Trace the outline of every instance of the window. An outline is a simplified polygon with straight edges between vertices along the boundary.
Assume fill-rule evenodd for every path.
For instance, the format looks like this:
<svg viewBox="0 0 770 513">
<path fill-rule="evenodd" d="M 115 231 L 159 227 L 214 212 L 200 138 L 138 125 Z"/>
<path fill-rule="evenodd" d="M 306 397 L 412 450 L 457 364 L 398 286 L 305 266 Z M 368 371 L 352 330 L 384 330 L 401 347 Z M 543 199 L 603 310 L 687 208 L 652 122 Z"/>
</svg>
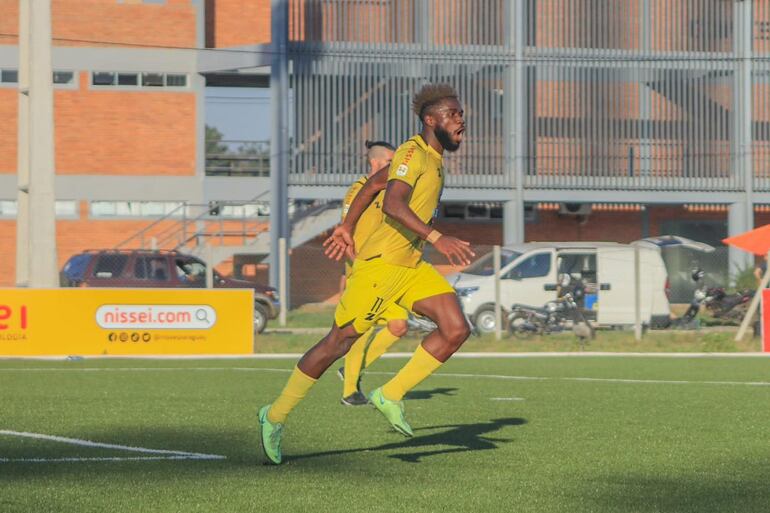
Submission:
<svg viewBox="0 0 770 513">
<path fill-rule="evenodd" d="M 5 83 L 18 83 L 18 71 L 16 70 L 2 69 L 4 70 L 0 70 L 0 82 Z"/>
<path fill-rule="evenodd" d="M 93 272 L 94 277 L 101 278 L 118 278 L 122 273 L 128 259 L 128 255 L 118 254 L 103 254 L 99 256 Z"/>
<path fill-rule="evenodd" d="M 153 88 L 161 88 L 166 87 L 183 88 L 187 87 L 188 81 L 188 75 L 181 73 L 137 72 L 120 72 L 96 71 L 92 73 L 92 85 L 102 87 Z"/>
<path fill-rule="evenodd" d="M 450 204 L 452 203 L 443 205 L 443 217 L 448 218 L 465 219 L 465 205 L 461 204 Z"/>
<path fill-rule="evenodd" d="M 548 276 L 551 269 L 551 253 L 538 253 L 526 259 L 509 272 L 505 278 L 517 280 Z"/>
<path fill-rule="evenodd" d="M 77 201 L 71 200 L 55 200 L 55 215 L 58 217 L 78 217 L 78 205 Z M 0 200 L 0 216 L 5 216 L 14 217 L 18 215 L 18 208 L 16 200 Z"/>
<path fill-rule="evenodd" d="M 0 203 L 0 216 L 9 216 L 14 217 L 18 214 L 17 201 L 2 200 Z"/>
<path fill-rule="evenodd" d="M 479 202 L 475 203 L 448 203 L 443 206 L 443 218 L 467 219 L 472 220 L 501 219 L 503 216 L 503 208 L 501 203 L 497 202 Z"/>
<path fill-rule="evenodd" d="M 56 85 L 75 85 L 75 72 L 71 71 L 53 71 L 52 76 L 52 82 Z M 17 69 L 2 69 L 0 72 L 0 84 L 18 84 L 19 78 L 19 73 Z"/>
<path fill-rule="evenodd" d="M 226 205 L 218 207 L 219 216 L 225 218 L 241 218 L 246 217 L 269 216 L 269 210 L 266 206 L 258 204 L 248 204 L 246 205 Z"/>
<path fill-rule="evenodd" d="M 205 287 L 206 275 L 206 266 L 201 262 L 191 260 L 177 259 L 175 261 L 177 275 L 180 281 L 191 287 Z"/>
<path fill-rule="evenodd" d="M 477 260 L 464 270 L 463 273 L 479 276 L 491 276 L 494 272 L 493 252 L 490 252 Z M 505 267 L 521 255 L 521 253 L 504 249 L 501 249 L 501 269 Z"/>
<path fill-rule="evenodd" d="M 80 254 L 72 257 L 67 263 L 62 270 L 62 272 L 69 281 L 81 281 L 83 278 L 88 265 L 91 259 L 92 255 L 88 254 Z"/>
<path fill-rule="evenodd" d="M 134 278 L 158 281 L 165 281 L 169 279 L 168 264 L 165 257 L 138 257 L 135 262 L 134 269 Z"/>
<path fill-rule="evenodd" d="M 90 217 L 160 217 L 172 213 L 176 216 L 182 216 L 184 209 L 178 208 L 183 204 L 179 202 L 156 202 L 152 201 L 148 202 L 134 201 L 94 201 L 90 203 Z"/>
<path fill-rule="evenodd" d="M 489 209 L 487 205 L 483 204 L 471 204 L 467 206 L 467 215 L 466 213 L 468 219 L 489 218 Z"/>
<path fill-rule="evenodd" d="M 55 212 L 57 217 L 78 217 L 78 205 L 77 201 L 71 200 L 55 200 Z"/>
<path fill-rule="evenodd" d="M 171 87 L 187 87 L 187 75 L 181 74 L 166 74 L 166 86 Z"/>
<path fill-rule="evenodd" d="M 142 85 L 146 87 L 164 87 L 164 75 L 160 73 L 142 73 Z"/>
<path fill-rule="evenodd" d="M 118 80 L 117 84 L 121 86 L 138 86 L 138 82 L 139 82 L 137 73 L 118 73 Z"/>
<path fill-rule="evenodd" d="M 74 72 L 68 71 L 53 71 L 53 84 L 65 85 L 74 84 Z"/>
<path fill-rule="evenodd" d="M 92 75 L 92 84 L 96 86 L 110 86 L 115 85 L 116 74 L 111 72 L 93 72 Z"/>
<path fill-rule="evenodd" d="M 592 253 L 561 253 L 558 257 L 558 274 L 569 274 L 574 278 L 582 279 L 587 284 L 595 284 L 597 275 L 597 264 L 596 255 Z"/>
</svg>

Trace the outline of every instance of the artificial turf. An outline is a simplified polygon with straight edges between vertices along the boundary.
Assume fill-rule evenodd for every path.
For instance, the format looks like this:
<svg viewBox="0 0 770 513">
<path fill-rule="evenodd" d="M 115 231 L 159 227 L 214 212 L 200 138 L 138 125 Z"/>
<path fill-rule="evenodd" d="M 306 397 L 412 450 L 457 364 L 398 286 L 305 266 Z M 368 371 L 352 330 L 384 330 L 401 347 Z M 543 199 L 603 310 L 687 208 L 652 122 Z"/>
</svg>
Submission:
<svg viewBox="0 0 770 513">
<path fill-rule="evenodd" d="M 329 371 L 290 417 L 285 430 L 284 466 L 266 466 L 257 443 L 256 408 L 278 394 L 296 360 L 164 360 L 0 361 L 0 430 L 43 434 L 134 447 L 221 455 L 227 459 L 121 460 L 151 454 L 0 434 L 0 511 L 194 512 L 201 511 L 327 512 L 462 511 L 549 512 L 767 512 L 770 500 L 770 359 L 759 357 L 710 357 L 686 358 L 591 356 L 453 359 L 411 393 L 405 404 L 416 437 L 407 440 L 394 432 L 373 408 L 340 406 L 341 382 Z M 379 385 L 404 363 L 404 359 L 382 359 L 363 380 L 366 390 Z M 82 461 L 78 458 L 117 458 L 103 461 Z"/>
</svg>

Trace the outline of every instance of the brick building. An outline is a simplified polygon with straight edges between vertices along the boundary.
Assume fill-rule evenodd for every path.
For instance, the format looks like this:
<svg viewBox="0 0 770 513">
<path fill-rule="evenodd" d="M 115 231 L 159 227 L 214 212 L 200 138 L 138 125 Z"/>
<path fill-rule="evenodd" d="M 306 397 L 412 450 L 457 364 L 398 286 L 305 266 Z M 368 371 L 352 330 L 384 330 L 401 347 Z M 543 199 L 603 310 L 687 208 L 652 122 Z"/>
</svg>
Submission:
<svg viewBox="0 0 770 513">
<path fill-rule="evenodd" d="M 204 94 L 207 78 L 201 73 L 202 47 L 218 48 L 260 44 L 270 41 L 270 0 L 52 0 L 55 157 L 57 201 L 57 240 L 59 265 L 82 248 L 111 248 L 183 202 L 202 202 L 249 197 L 245 187 L 206 177 L 204 146 Z M 18 14 L 19 0 L 0 0 L 0 116 L 4 121 L 0 126 L 0 242 L 10 257 L 0 259 L 0 287 L 14 284 L 15 202 L 17 156 Z"/>
</svg>

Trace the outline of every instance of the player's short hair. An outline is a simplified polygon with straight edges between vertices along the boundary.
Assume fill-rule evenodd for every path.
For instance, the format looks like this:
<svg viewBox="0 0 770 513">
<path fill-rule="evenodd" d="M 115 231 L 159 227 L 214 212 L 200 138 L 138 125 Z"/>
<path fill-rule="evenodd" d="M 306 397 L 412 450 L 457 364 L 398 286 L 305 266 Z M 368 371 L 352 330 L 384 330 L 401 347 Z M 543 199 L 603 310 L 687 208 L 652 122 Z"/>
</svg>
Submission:
<svg viewBox="0 0 770 513">
<path fill-rule="evenodd" d="M 382 147 L 395 152 L 396 148 L 388 142 L 384 141 L 373 141 L 365 140 L 365 146 L 368 151 L 375 147 Z"/>
<path fill-rule="evenodd" d="M 422 120 L 427 110 L 441 101 L 448 98 L 458 99 L 458 93 L 450 84 L 426 84 L 415 95 L 412 103 L 412 107 L 415 114 Z"/>
<path fill-rule="evenodd" d="M 392 152 L 395 152 L 395 147 L 390 143 L 383 141 L 371 141 L 367 140 L 365 143 L 367 149 L 366 152 L 366 157 L 368 161 L 375 160 L 388 160 L 392 157 Z"/>
</svg>

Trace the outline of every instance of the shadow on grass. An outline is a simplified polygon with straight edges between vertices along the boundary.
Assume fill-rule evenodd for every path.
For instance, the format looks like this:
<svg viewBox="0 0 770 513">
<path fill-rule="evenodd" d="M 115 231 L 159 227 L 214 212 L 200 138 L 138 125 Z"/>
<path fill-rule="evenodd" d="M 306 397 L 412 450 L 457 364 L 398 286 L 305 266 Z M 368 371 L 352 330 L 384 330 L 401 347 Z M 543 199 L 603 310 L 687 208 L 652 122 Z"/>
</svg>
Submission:
<svg viewBox="0 0 770 513">
<path fill-rule="evenodd" d="M 97 462 L 50 461 L 59 458 L 128 457 L 154 456 L 150 454 L 116 449 L 79 446 L 63 443 L 51 442 L 39 447 L 26 447 L 22 444 L 15 444 L 13 438 L 1 440 L 0 458 L 44 458 L 47 462 L 0 462 L 0 485 L 14 481 L 26 481 L 53 477 L 69 479 L 97 475 L 102 476 L 140 474 L 147 479 L 163 481 L 172 475 L 176 478 L 196 478 L 200 472 L 213 472 L 220 477 L 247 469 L 258 471 L 264 462 L 259 446 L 257 430 L 215 430 L 201 426 L 175 429 L 171 427 L 126 425 L 102 430 L 85 430 L 78 432 L 55 432 L 56 435 L 103 443 L 151 449 L 179 451 L 224 455 L 226 460 L 138 461 Z M 381 445 L 295 455 L 285 455 L 285 460 L 301 464 L 305 460 L 329 456 L 380 451 L 393 452 L 388 457 L 410 463 L 419 463 L 425 458 L 447 454 L 498 449 L 499 444 L 513 439 L 494 436 L 506 428 L 525 424 L 527 420 L 519 418 L 501 418 L 479 423 L 432 426 L 417 428 L 415 437 Z"/>
<path fill-rule="evenodd" d="M 749 469 L 742 464 L 735 466 L 734 471 L 723 469 L 716 473 L 708 472 L 677 476 L 655 477 L 628 474 L 621 476 L 614 476 L 602 481 L 604 489 L 591 499 L 599 510 L 603 511 L 645 513 L 699 513 L 708 511 L 724 513 L 729 512 L 743 513 L 758 512 L 765 513 L 770 510 L 770 490 L 767 485 L 770 480 L 770 467 L 766 466 Z"/>
<path fill-rule="evenodd" d="M 404 399 L 411 400 L 422 400 L 429 399 L 435 396 L 455 396 L 458 388 L 454 387 L 441 387 L 439 388 L 435 388 L 431 390 L 412 390 L 405 395 Z"/>
<path fill-rule="evenodd" d="M 423 458 L 445 454 L 461 453 L 471 451 L 483 451 L 497 449 L 497 443 L 505 443 L 513 440 L 506 438 L 495 438 L 487 435 L 505 427 L 525 425 L 527 420 L 519 418 L 501 418 L 482 423 L 435 426 L 415 429 L 415 431 L 425 431 L 441 429 L 447 429 L 437 433 L 415 436 L 404 441 L 385 444 L 381 446 L 320 452 L 289 457 L 285 459 L 294 461 L 311 458 L 340 455 L 362 452 L 383 451 L 410 451 L 389 455 L 389 457 L 410 463 L 419 463 Z M 423 449 L 413 453 L 413 449 Z"/>
</svg>

